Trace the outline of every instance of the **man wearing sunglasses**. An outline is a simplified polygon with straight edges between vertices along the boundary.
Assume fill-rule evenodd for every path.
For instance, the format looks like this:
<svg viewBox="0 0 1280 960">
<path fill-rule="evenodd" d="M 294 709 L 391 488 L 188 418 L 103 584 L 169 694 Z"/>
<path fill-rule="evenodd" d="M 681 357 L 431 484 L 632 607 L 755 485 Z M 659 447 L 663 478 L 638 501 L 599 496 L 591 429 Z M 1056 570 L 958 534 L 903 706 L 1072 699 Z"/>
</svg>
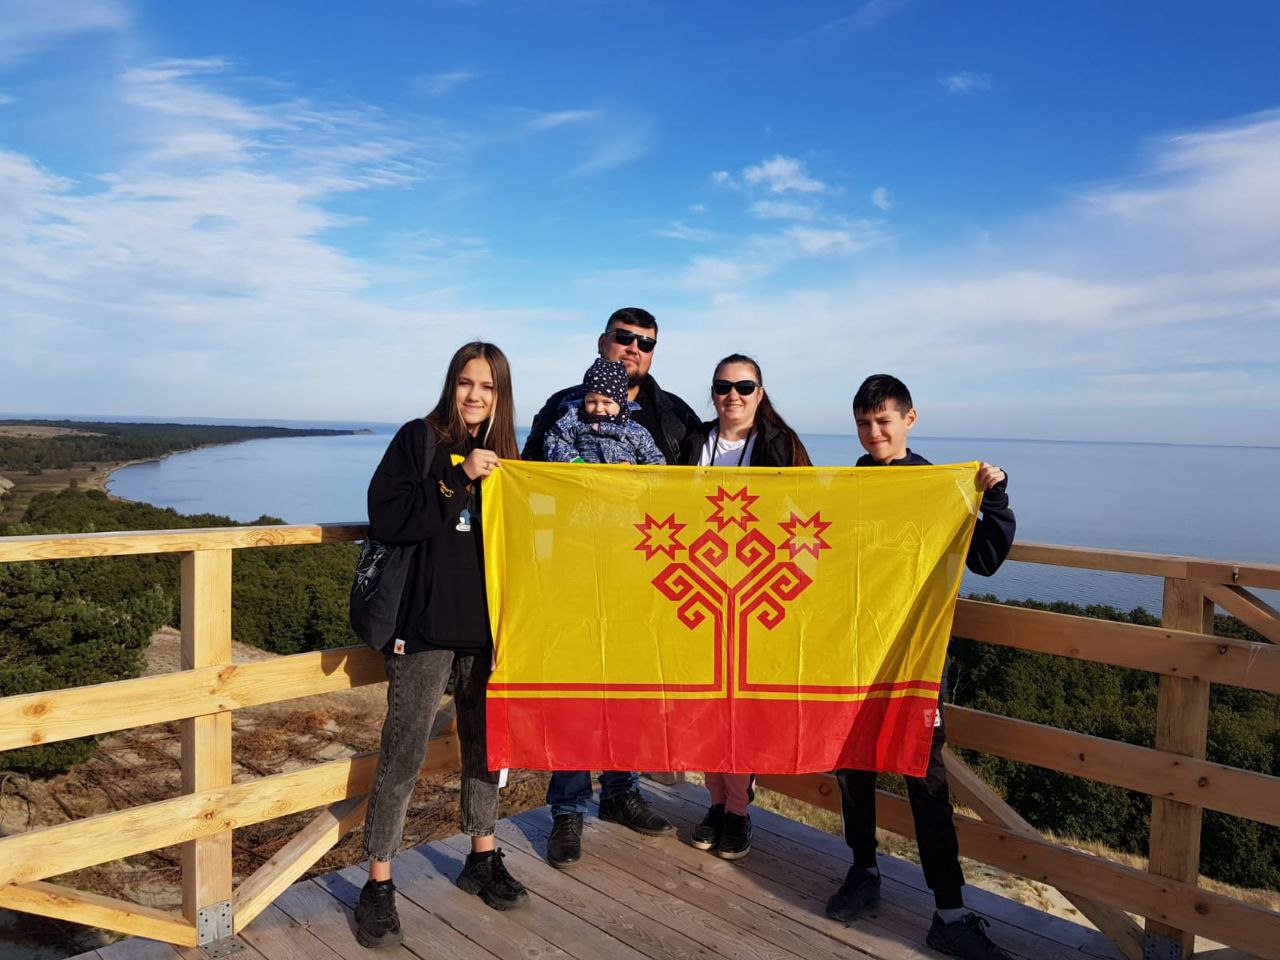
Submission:
<svg viewBox="0 0 1280 960">
<path fill-rule="evenodd" d="M 679 463 L 680 449 L 688 434 L 701 428 L 700 419 L 682 399 L 661 389 L 649 372 L 658 338 L 658 324 L 650 312 L 631 306 L 614 311 L 598 341 L 599 356 L 625 364 L 628 378 L 628 399 L 639 404 L 630 417 L 648 431 L 669 463 Z M 553 828 L 548 843 L 548 860 L 554 867 L 564 867 L 580 861 L 583 819 L 593 792 L 590 771 L 553 771 L 546 796 L 553 816 Z M 650 836 L 673 832 L 674 826 L 647 803 L 638 791 L 638 774 L 633 771 L 606 771 L 601 774 L 599 816 Z M 544 461 L 544 435 L 561 413 L 565 404 L 580 403 L 584 391 L 580 384 L 554 393 L 535 417 L 521 457 L 527 460 Z"/>
</svg>

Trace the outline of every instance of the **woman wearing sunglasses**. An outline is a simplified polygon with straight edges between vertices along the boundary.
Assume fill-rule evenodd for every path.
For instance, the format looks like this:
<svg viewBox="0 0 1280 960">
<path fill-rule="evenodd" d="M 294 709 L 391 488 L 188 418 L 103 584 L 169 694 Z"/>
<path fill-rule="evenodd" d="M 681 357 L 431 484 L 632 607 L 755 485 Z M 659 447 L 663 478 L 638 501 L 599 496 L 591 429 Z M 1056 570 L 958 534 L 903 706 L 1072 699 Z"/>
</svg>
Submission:
<svg viewBox="0 0 1280 960">
<path fill-rule="evenodd" d="M 766 393 L 759 365 L 750 357 L 734 353 L 718 362 L 713 375 L 711 397 L 717 417 L 689 435 L 683 447 L 681 463 L 698 466 L 761 467 L 811 466 L 811 462 L 801 439 L 779 414 Z M 720 857 L 730 860 L 742 859 L 750 850 L 751 829 L 748 807 L 754 795 L 752 774 L 706 773 L 705 780 L 712 802 L 702 822 L 693 830 L 692 843 L 697 849 L 716 850 Z"/>
</svg>

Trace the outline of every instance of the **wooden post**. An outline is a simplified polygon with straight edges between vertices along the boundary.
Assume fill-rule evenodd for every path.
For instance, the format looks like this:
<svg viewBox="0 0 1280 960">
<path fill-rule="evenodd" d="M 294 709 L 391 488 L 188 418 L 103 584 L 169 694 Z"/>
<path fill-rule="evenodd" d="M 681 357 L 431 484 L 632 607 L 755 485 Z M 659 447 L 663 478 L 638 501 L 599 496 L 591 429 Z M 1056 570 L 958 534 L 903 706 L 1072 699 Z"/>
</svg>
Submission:
<svg viewBox="0 0 1280 960">
<path fill-rule="evenodd" d="M 184 553 L 181 564 L 181 595 L 182 669 L 188 669 L 231 663 L 231 591 L 232 553 L 227 548 Z M 183 912 L 186 919 L 204 930 L 211 929 L 209 909 L 232 900 L 232 831 L 228 830 L 181 845 Z M 184 794 L 231 785 L 232 717 L 228 710 L 181 721 L 181 769 Z M 213 933 L 204 935 L 200 942 L 221 938 Z M 211 924 L 217 934 L 227 924 Z"/>
<path fill-rule="evenodd" d="M 1206 751 L 1210 685 L 1208 681 L 1162 675 L 1160 679 L 1155 744 L 1158 749 L 1203 759 Z M 1153 797 L 1149 847 L 1149 869 L 1151 873 L 1193 884 L 1198 880 L 1202 807 Z M 1213 632 L 1213 604 L 1205 598 L 1203 586 L 1199 581 L 1166 578 L 1162 622 L 1166 627 L 1209 634 Z M 1146 929 L 1147 955 L 1165 960 L 1187 960 L 1194 952 L 1194 934 L 1148 918 Z"/>
</svg>

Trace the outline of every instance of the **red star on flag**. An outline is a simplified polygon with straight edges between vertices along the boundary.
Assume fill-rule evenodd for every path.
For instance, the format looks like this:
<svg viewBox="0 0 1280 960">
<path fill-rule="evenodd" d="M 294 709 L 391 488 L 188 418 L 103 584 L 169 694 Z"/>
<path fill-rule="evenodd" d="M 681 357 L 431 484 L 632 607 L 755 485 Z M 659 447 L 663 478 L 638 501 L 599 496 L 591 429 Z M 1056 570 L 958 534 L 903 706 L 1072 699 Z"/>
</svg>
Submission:
<svg viewBox="0 0 1280 960">
<path fill-rule="evenodd" d="M 676 522 L 674 513 L 659 522 L 646 513 L 644 523 L 633 524 L 644 536 L 643 540 L 634 549 L 645 551 L 646 561 L 651 560 L 657 553 L 662 553 L 674 561 L 676 551 L 686 547 L 678 541 L 678 534 L 685 528 L 686 524 Z"/>
<path fill-rule="evenodd" d="M 789 535 L 781 546 L 789 551 L 792 561 L 802 552 L 807 552 L 817 559 L 821 550 L 830 549 L 830 545 L 823 539 L 822 534 L 832 524 L 821 519 L 820 512 L 816 512 L 811 517 L 804 519 L 792 512 L 788 521 L 780 522 L 779 526 Z"/>
<path fill-rule="evenodd" d="M 720 486 L 717 493 L 705 498 L 717 508 L 708 518 L 708 522 L 716 524 L 717 530 L 721 532 L 731 524 L 736 524 L 745 532 L 748 523 L 757 521 L 758 517 L 751 512 L 750 507 L 759 497 L 749 494 L 745 486 L 734 493 L 730 493 Z"/>
</svg>

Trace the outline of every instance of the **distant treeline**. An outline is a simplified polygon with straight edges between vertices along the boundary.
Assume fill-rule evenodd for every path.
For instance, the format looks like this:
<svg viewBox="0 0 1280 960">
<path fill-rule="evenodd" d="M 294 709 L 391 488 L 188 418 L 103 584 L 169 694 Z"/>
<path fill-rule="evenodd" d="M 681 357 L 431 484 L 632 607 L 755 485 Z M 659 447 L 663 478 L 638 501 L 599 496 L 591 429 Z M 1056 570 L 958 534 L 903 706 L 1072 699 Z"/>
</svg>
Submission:
<svg viewBox="0 0 1280 960">
<path fill-rule="evenodd" d="M 175 554 L 0 565 L 0 696 L 94 683 L 139 675 L 148 637 L 160 624 L 178 624 L 180 562 Z M 952 644 L 951 698 L 960 705 L 1144 746 L 1153 745 L 1159 677 L 1155 674 L 958 639 Z M 233 572 L 233 629 L 237 640 L 282 654 L 356 642 L 347 625 L 347 599 L 357 551 L 355 544 L 235 550 Z M 1144 853 L 1151 803 L 1148 796 L 1015 762 L 965 754 L 1020 813 L 1037 826 L 1063 836 L 1102 842 L 1116 849 Z M 68 491 L 35 496 L 21 524 L 0 529 L 0 535 L 227 526 L 233 521 L 214 515 L 185 516 L 146 504 L 112 501 L 99 492 Z M 1280 776 L 1280 697 L 1214 684 L 1211 691 L 1208 760 Z M 1280 890 L 1280 829 L 1206 811 L 1202 847 L 1203 873 L 1228 882 Z M 60 771 L 88 756 L 92 740 L 0 753 L 0 766 L 44 775 Z M 1141 608 L 1126 612 L 1110 607 L 1024 601 L 1013 605 L 1153 626 L 1159 619 Z M 1234 618 L 1218 616 L 1216 634 L 1257 642 L 1264 639 Z M 264 516 L 253 524 L 280 522 Z"/>
<path fill-rule="evenodd" d="M 0 473 L 37 475 L 46 469 L 67 469 L 78 464 L 150 459 L 207 445 L 273 438 L 344 435 L 356 432 L 351 430 L 157 423 L 125 423 L 55 420 L 0 420 L 0 426 L 25 426 L 58 427 L 95 435 L 64 434 L 46 437 L 19 437 L 0 435 Z"/>
</svg>

